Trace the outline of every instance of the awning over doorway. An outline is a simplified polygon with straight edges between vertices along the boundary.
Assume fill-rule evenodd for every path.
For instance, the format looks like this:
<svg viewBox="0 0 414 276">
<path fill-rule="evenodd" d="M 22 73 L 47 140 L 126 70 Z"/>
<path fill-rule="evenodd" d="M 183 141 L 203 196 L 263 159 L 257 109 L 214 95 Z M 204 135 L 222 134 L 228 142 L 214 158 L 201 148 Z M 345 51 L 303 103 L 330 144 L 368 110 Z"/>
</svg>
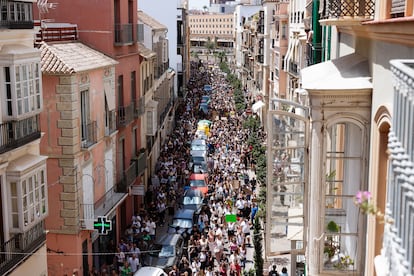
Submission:
<svg viewBox="0 0 414 276">
<path fill-rule="evenodd" d="M 307 67 L 301 70 L 302 78 L 302 88 L 309 90 L 347 90 L 368 89 L 372 89 L 371 76 L 369 69 L 368 60 L 362 56 L 354 53 L 354 54 L 347 55 L 334 60 L 324 62 Z"/>
</svg>

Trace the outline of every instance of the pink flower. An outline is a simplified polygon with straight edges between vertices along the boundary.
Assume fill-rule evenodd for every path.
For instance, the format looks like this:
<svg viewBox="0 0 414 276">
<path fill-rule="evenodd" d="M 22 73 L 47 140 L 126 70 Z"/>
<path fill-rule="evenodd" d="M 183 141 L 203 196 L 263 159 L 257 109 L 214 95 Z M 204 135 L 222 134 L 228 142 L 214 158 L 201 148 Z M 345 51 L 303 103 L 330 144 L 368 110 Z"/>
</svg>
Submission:
<svg viewBox="0 0 414 276">
<path fill-rule="evenodd" d="M 371 194 L 369 191 L 358 191 L 355 197 L 357 204 L 361 204 L 365 202 L 370 200 L 372 195 Z"/>
</svg>

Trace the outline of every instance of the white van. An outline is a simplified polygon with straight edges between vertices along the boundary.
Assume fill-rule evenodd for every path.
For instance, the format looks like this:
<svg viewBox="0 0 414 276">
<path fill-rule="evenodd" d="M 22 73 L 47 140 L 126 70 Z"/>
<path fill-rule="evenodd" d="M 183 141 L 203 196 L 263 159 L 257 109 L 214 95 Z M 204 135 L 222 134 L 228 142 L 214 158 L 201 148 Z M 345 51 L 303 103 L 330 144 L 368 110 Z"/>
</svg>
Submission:
<svg viewBox="0 0 414 276">
<path fill-rule="evenodd" d="M 134 273 L 134 276 L 168 276 L 161 268 L 155 267 L 145 266 L 147 267 L 141 267 L 138 271 Z"/>
</svg>

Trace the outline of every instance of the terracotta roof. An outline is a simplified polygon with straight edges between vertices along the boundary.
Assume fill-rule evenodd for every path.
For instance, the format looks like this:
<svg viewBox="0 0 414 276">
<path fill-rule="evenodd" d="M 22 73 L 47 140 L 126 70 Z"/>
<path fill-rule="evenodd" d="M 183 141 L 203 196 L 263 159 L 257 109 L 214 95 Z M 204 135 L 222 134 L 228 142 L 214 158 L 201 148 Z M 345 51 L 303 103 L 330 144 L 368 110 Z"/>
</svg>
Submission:
<svg viewBox="0 0 414 276">
<path fill-rule="evenodd" d="M 156 55 L 157 54 L 150 49 L 146 48 L 144 44 L 140 43 L 138 43 L 138 50 L 140 55 L 145 58 L 148 59 Z"/>
<path fill-rule="evenodd" d="M 41 53 L 41 69 L 43 73 L 56 74 L 70 74 L 114 65 L 118 63 L 118 62 L 107 56 L 81 43 L 57 43 L 49 44 L 42 42 L 40 47 Z"/>
<path fill-rule="evenodd" d="M 151 27 L 155 30 L 160 30 L 164 29 L 167 30 L 167 27 L 156 20 L 141 10 L 138 10 L 138 20 L 147 25 Z"/>
</svg>

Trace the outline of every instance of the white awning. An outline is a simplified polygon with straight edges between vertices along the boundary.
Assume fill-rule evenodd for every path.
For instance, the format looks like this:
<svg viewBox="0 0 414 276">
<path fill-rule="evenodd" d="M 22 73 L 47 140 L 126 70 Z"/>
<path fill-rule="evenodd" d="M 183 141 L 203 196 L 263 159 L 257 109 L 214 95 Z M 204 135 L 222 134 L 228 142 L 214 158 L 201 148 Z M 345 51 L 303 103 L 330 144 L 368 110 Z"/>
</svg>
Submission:
<svg viewBox="0 0 414 276">
<path fill-rule="evenodd" d="M 255 113 L 257 113 L 259 110 L 260 109 L 266 104 L 262 103 L 264 102 L 260 100 L 258 101 L 252 105 L 252 111 Z"/>
<path fill-rule="evenodd" d="M 347 55 L 334 60 L 324 62 L 307 67 L 301 70 L 302 78 L 302 88 L 309 90 L 347 90 L 368 89 L 372 89 L 371 76 L 367 59 L 364 57 L 354 53 L 354 54 Z"/>
<path fill-rule="evenodd" d="M 108 108 L 110 111 L 115 109 L 115 91 L 114 87 L 111 86 L 111 82 L 106 81 L 105 83 L 104 81 L 104 90 L 108 106 Z"/>
</svg>

